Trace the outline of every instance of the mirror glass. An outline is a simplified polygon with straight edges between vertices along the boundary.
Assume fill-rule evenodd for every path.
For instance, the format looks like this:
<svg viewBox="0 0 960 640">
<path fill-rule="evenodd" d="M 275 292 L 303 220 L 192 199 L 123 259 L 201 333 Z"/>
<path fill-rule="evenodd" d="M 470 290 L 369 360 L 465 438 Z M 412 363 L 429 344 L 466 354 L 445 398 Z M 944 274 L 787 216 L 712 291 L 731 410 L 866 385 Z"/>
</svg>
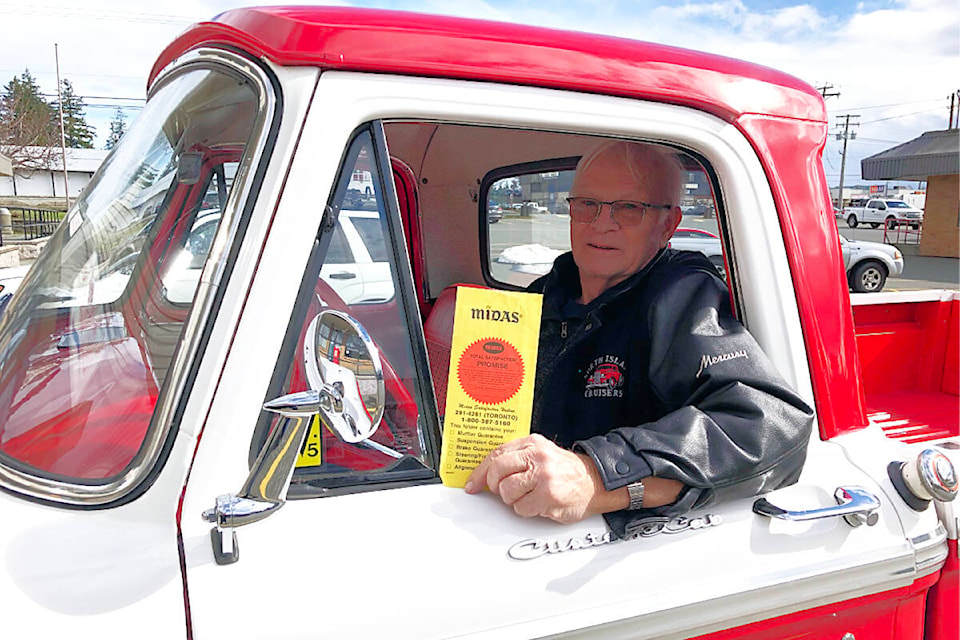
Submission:
<svg viewBox="0 0 960 640">
<path fill-rule="evenodd" d="M 325 310 L 316 316 L 309 327 L 304 346 L 305 367 L 310 388 L 329 394 L 329 400 L 321 410 L 321 417 L 326 425 L 344 441 L 353 443 L 365 440 L 375 433 L 382 418 L 385 401 L 385 390 L 379 351 L 363 327 L 348 314 L 333 310 Z"/>
</svg>

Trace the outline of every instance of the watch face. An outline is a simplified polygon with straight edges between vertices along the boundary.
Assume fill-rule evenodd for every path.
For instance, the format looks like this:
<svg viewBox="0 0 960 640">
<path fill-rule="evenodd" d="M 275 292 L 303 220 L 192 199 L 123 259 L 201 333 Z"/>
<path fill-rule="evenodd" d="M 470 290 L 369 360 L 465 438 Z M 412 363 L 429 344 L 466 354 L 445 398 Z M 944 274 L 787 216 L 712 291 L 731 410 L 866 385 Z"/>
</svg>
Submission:
<svg viewBox="0 0 960 640">
<path fill-rule="evenodd" d="M 630 502 L 628 508 L 630 510 L 637 510 L 642 508 L 644 493 L 644 486 L 641 481 L 633 483 L 627 485 Z"/>
</svg>

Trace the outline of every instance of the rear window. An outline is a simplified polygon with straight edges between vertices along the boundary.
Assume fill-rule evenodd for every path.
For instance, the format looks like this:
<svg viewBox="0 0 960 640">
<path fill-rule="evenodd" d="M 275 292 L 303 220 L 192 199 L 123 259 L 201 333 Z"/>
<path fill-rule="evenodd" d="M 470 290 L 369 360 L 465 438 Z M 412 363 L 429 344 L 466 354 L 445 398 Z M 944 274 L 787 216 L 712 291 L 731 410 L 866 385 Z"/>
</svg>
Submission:
<svg viewBox="0 0 960 640">
<path fill-rule="evenodd" d="M 482 247 L 486 255 L 485 266 L 490 285 L 514 288 L 525 287 L 541 276 L 549 272 L 555 259 L 561 254 L 570 250 L 570 221 L 568 199 L 579 157 L 571 157 L 500 168 L 488 173 L 480 183 L 485 211 L 481 211 Z M 702 252 L 714 263 L 721 275 L 725 275 L 713 187 L 708 174 L 698 159 L 679 151 L 675 154 L 683 170 L 684 192 L 680 205 L 684 219 L 673 238 L 707 240 L 711 245 L 686 245 L 670 243 L 675 248 Z"/>
</svg>

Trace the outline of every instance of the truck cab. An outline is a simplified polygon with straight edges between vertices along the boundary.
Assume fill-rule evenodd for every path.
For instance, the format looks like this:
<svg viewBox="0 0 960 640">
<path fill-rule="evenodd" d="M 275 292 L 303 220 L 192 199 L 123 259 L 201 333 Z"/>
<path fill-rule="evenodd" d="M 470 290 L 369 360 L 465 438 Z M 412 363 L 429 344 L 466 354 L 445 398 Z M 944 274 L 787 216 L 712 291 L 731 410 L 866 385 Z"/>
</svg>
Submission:
<svg viewBox="0 0 960 640">
<path fill-rule="evenodd" d="M 6 625 L 48 637 L 124 637 L 144 631 L 167 638 L 409 637 L 718 638 L 828 637 L 951 638 L 956 635 L 957 515 L 951 500 L 956 491 L 957 421 L 906 442 L 869 419 L 851 302 L 821 159 L 828 123 L 820 94 L 798 79 L 743 62 L 640 42 L 505 24 L 347 8 L 235 9 L 189 29 L 162 52 L 149 78 L 147 106 L 66 218 L 0 317 L 0 548 L 8 562 L 0 580 Z M 709 180 L 733 308 L 780 372 L 817 413 L 806 462 L 797 484 L 748 499 L 715 503 L 677 518 L 648 517 L 625 538 L 613 537 L 600 516 L 572 525 L 519 517 L 490 494 L 475 496 L 441 485 L 438 472 L 456 286 L 521 290 L 569 246 L 569 218 L 562 205 L 578 157 L 606 138 L 648 141 L 668 146 L 685 168 Z M 344 287 L 339 233 L 379 270 L 357 297 Z M 936 394 L 956 396 L 955 360 L 942 358 Z M 949 292 L 936 299 L 938 318 L 956 327 L 958 301 Z M 487 214 L 491 201 L 502 206 L 496 225 Z"/>
<path fill-rule="evenodd" d="M 915 230 L 919 229 L 922 224 L 923 212 L 899 199 L 885 199 L 871 198 L 858 207 L 853 204 L 844 210 L 844 215 L 849 227 L 854 228 L 860 223 L 870 224 L 874 229 L 882 225 L 889 229 L 894 229 L 904 224 Z"/>
</svg>

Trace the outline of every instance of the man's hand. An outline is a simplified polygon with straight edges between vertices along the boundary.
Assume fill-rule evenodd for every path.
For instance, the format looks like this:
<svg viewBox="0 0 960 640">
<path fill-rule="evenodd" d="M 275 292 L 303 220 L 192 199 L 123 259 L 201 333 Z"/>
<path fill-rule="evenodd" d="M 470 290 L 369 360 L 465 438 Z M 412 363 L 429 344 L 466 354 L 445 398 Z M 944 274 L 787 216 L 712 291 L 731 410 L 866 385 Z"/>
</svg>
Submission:
<svg viewBox="0 0 960 640">
<path fill-rule="evenodd" d="M 593 462 L 588 456 L 565 450 L 537 433 L 502 445 L 491 452 L 470 475 L 465 486 L 467 493 L 476 494 L 488 488 L 519 515 L 525 517 L 541 516 L 563 523 L 573 523 L 592 515 L 624 508 L 630 503 L 625 487 L 613 492 L 606 492 Z"/>
</svg>

